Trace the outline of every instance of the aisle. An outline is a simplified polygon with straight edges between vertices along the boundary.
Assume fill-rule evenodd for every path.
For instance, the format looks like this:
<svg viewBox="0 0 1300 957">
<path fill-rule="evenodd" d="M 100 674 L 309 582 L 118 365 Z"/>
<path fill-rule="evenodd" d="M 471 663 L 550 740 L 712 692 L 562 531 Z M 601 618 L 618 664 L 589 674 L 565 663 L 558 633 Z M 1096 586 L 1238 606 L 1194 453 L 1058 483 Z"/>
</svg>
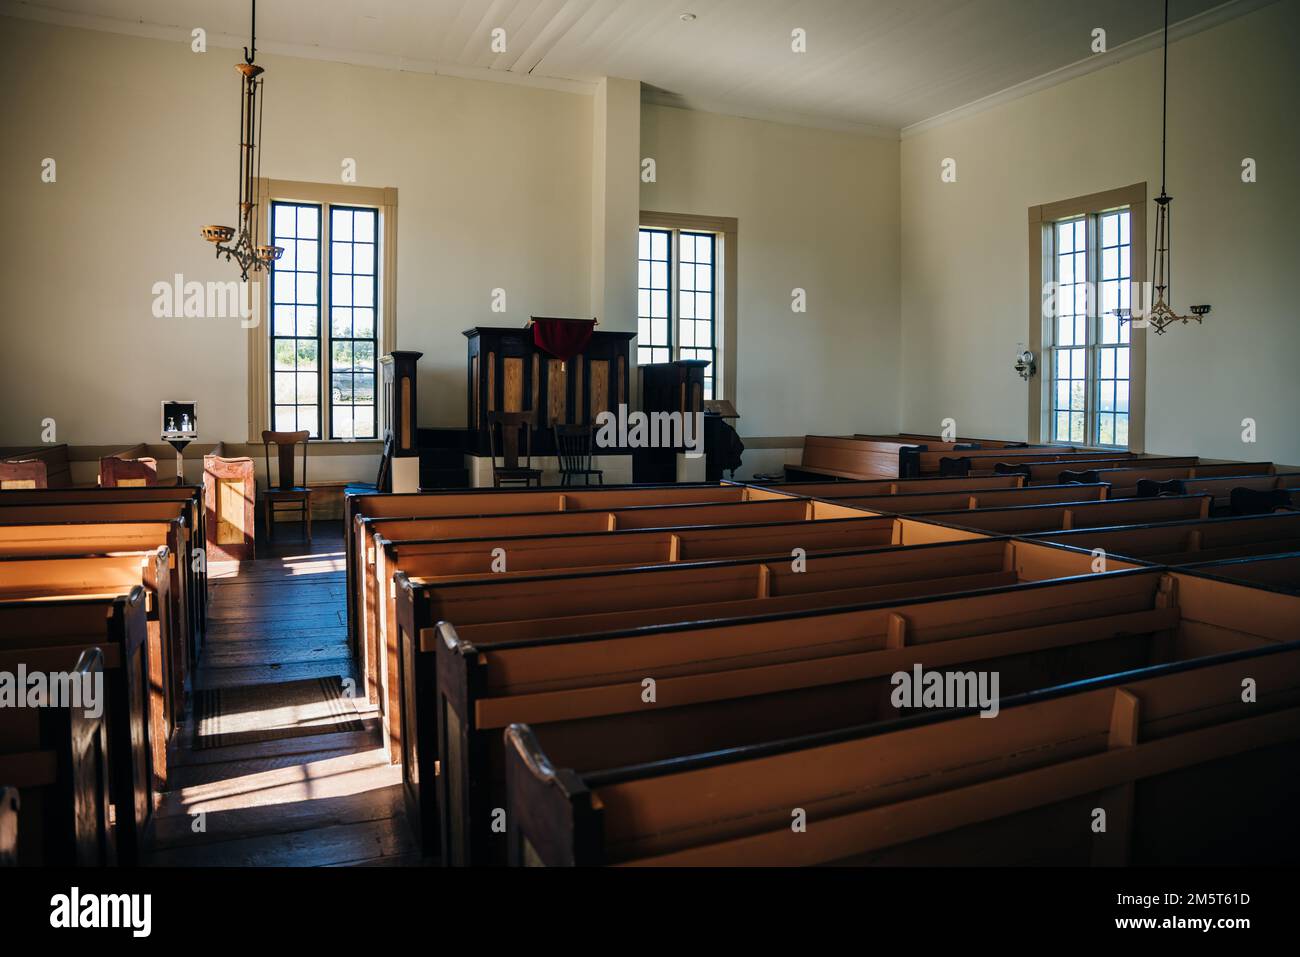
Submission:
<svg viewBox="0 0 1300 957">
<path fill-rule="evenodd" d="M 187 720 L 173 745 L 172 768 L 176 787 L 165 794 L 156 818 L 154 847 L 148 861 L 155 865 L 375 865 L 420 863 L 402 813 L 401 768 L 389 764 L 381 743 L 379 719 L 372 705 L 351 696 L 357 677 L 346 639 L 343 548 L 339 523 L 316 523 L 311 547 L 303 543 L 292 525 L 274 546 L 261 545 L 256 562 L 210 566 L 209 633 L 196 673 Z"/>
</svg>

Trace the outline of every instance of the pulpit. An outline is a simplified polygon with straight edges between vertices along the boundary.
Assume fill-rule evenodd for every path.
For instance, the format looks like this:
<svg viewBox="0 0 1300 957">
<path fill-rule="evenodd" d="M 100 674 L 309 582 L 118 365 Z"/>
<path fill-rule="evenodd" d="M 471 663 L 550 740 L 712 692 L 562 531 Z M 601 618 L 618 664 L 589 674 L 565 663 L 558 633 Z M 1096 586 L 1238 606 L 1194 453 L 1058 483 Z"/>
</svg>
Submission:
<svg viewBox="0 0 1300 957">
<path fill-rule="evenodd" d="M 464 332 L 468 342 L 467 367 L 467 425 L 473 436 L 474 450 L 481 455 L 490 454 L 489 423 L 491 414 L 536 411 L 538 420 L 533 453 L 549 457 L 555 454 L 553 426 L 567 424 L 593 424 L 600 411 L 617 412 L 619 404 L 629 404 L 629 343 L 636 333 L 594 331 L 581 351 L 564 361 L 536 345 L 532 328 L 475 327 Z"/>
</svg>

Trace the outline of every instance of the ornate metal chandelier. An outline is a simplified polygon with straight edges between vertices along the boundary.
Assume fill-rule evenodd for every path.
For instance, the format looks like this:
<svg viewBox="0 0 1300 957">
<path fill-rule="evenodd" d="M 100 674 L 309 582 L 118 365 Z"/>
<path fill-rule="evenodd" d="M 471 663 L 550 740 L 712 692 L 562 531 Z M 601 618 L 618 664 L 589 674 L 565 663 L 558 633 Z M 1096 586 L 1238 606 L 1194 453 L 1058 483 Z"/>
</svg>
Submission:
<svg viewBox="0 0 1300 957">
<path fill-rule="evenodd" d="M 217 258 L 225 257 L 227 261 L 234 260 L 241 267 L 241 280 L 247 281 L 249 272 L 265 270 L 283 254 L 283 247 L 257 244 L 258 228 L 257 216 L 259 197 L 256 190 L 260 177 L 260 152 L 257 147 L 262 125 L 262 111 L 259 95 L 264 81 L 262 77 L 264 70 L 254 62 L 256 53 L 255 44 L 256 0 L 252 0 L 252 21 L 250 31 L 250 46 L 244 48 L 244 62 L 235 66 L 241 77 L 241 96 L 238 229 L 229 226 L 209 225 L 200 228 L 203 238 L 214 244 Z"/>
<path fill-rule="evenodd" d="M 1186 324 L 1193 319 L 1199 324 L 1212 307 L 1208 304 L 1190 306 L 1190 315 L 1178 315 L 1169 304 L 1170 292 L 1170 217 L 1172 198 L 1165 189 L 1165 173 L 1167 146 L 1167 97 L 1169 4 L 1166 0 L 1163 45 L 1164 49 L 1162 101 L 1162 186 L 1160 194 L 1154 201 L 1157 205 L 1153 261 L 1154 299 L 1143 318 L 1159 334 L 1163 334 L 1170 325 L 1179 322 Z M 1116 309 L 1115 313 L 1121 321 L 1131 320 L 1131 309 Z"/>
</svg>

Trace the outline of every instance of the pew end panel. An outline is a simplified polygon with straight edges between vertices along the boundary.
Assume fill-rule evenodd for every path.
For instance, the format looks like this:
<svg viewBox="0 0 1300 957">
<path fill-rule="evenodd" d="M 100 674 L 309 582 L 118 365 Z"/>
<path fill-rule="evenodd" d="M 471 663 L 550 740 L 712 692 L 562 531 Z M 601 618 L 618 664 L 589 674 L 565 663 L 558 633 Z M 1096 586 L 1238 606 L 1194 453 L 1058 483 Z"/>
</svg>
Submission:
<svg viewBox="0 0 1300 957">
<path fill-rule="evenodd" d="M 569 769 L 554 769 L 527 724 L 511 724 L 505 731 L 508 833 L 508 863 L 512 866 L 588 866 L 602 863 L 601 808 L 579 776 Z"/>
</svg>

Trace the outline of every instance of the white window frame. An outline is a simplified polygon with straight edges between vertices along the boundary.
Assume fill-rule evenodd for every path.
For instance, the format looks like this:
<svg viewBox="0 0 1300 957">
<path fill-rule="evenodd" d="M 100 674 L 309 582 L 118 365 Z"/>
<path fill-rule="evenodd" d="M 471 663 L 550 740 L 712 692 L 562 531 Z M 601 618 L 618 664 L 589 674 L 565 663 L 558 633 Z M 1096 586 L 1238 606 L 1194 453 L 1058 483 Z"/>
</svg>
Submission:
<svg viewBox="0 0 1300 957">
<path fill-rule="evenodd" d="M 1085 431 L 1083 443 L 1054 440 L 1052 427 L 1053 393 L 1055 386 L 1055 328 L 1053 317 L 1045 315 L 1044 304 L 1056 276 L 1055 227 L 1061 221 L 1085 220 L 1087 279 L 1093 290 L 1099 290 L 1097 265 L 1099 258 L 1098 227 L 1102 214 L 1127 207 L 1130 214 L 1130 282 L 1140 282 L 1146 277 L 1145 228 L 1146 183 L 1029 208 L 1029 348 L 1038 360 L 1039 381 L 1030 386 L 1028 436 L 1033 443 L 1081 444 L 1094 447 L 1145 451 L 1145 392 L 1146 342 L 1145 329 L 1139 324 L 1130 326 L 1129 357 L 1129 422 L 1127 446 L 1100 445 L 1098 423 L 1098 353 L 1109 346 L 1099 343 L 1100 293 L 1095 298 L 1096 308 L 1090 309 L 1085 324 Z"/>
<path fill-rule="evenodd" d="M 321 206 L 320 296 L 317 335 L 320 360 L 319 366 L 320 438 L 311 441 L 380 448 L 386 426 L 383 415 L 380 357 L 396 347 L 396 277 L 397 189 L 262 179 L 258 181 L 260 242 L 271 242 L 271 202 L 288 202 Z M 376 342 L 376 436 L 372 438 L 329 438 L 331 429 L 330 376 L 329 252 L 328 243 L 329 207 L 370 207 L 377 210 L 378 272 L 375 326 Z M 248 399 L 249 443 L 260 443 L 262 430 L 274 429 L 271 350 L 271 284 L 266 274 L 258 274 L 258 323 L 248 331 Z"/>
</svg>

